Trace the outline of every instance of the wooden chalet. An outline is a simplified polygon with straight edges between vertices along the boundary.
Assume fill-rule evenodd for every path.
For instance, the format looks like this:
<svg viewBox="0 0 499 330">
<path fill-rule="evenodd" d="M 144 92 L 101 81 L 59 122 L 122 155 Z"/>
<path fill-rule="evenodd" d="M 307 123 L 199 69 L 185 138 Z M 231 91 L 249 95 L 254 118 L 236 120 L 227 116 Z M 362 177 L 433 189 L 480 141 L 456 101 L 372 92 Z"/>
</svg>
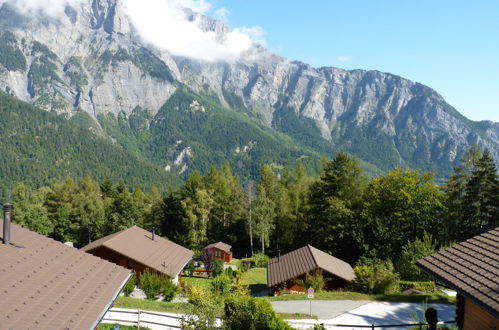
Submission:
<svg viewBox="0 0 499 330">
<path fill-rule="evenodd" d="M 136 226 L 134 226 L 125 230 L 109 235 L 84 246 L 81 250 L 117 264 L 140 273 L 147 269 L 168 276 L 177 284 L 180 272 L 193 257 L 194 252 L 177 244 Z"/>
<path fill-rule="evenodd" d="M 206 250 L 204 251 L 209 250 L 212 255 L 214 259 L 218 259 L 221 260 L 225 262 L 231 262 L 233 256 L 231 250 L 232 246 L 228 244 L 221 242 L 216 242 L 218 243 L 214 243 L 210 244 L 203 249 Z"/>
<path fill-rule="evenodd" d="M 0 252 L 0 329 L 95 329 L 124 286 L 131 276 L 131 272 L 122 267 L 26 229 L 10 222 L 10 205 L 4 205 L 4 220 L 0 221 L 0 233 L 1 237 Z"/>
<path fill-rule="evenodd" d="M 343 287 L 355 278 L 355 274 L 351 266 L 347 263 L 320 250 L 314 247 L 308 245 L 276 258 L 271 259 L 267 266 L 267 282 L 269 287 L 274 292 L 280 292 L 281 290 L 295 292 L 304 292 L 307 288 L 300 287 L 300 281 L 305 279 L 308 274 L 312 274 L 317 272 L 321 273 L 325 280 L 327 289 L 338 289 Z"/>
<path fill-rule="evenodd" d="M 456 322 L 459 329 L 471 329 L 475 330 L 488 329 L 499 329 L 499 227 L 492 230 L 419 260 L 416 264 L 444 285 L 457 291 Z"/>
</svg>

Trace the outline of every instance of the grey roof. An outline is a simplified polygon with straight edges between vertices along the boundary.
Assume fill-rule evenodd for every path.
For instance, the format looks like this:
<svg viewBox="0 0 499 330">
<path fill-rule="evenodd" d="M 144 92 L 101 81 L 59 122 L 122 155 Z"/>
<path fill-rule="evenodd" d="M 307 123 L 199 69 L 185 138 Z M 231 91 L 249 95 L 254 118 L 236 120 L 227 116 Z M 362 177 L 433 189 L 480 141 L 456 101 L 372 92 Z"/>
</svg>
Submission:
<svg viewBox="0 0 499 330">
<path fill-rule="evenodd" d="M 0 329 L 94 329 L 123 287 L 130 275 L 130 271 L 124 268 L 13 224 L 11 224 L 11 245 L 0 244 Z M 3 221 L 0 221 L 0 236 L 3 231 Z"/>
<path fill-rule="evenodd" d="M 216 242 L 218 243 L 213 243 L 206 246 L 205 249 L 210 248 L 216 248 L 228 253 L 233 253 L 229 250 L 231 250 L 232 246 L 228 244 L 221 242 Z"/>
<path fill-rule="evenodd" d="M 134 226 L 125 230 L 106 236 L 87 245 L 80 249 L 90 253 L 97 248 L 104 247 L 127 257 L 148 267 L 171 277 L 176 277 L 193 256 L 194 252 L 175 243 L 156 235 L 153 241 L 151 232 L 145 230 L 137 226 Z"/>
<path fill-rule="evenodd" d="M 416 264 L 435 278 L 458 292 L 465 297 L 473 301 L 497 317 L 499 317 L 499 227 L 482 234 L 474 237 L 463 242 L 419 260 Z"/>
<path fill-rule="evenodd" d="M 355 274 L 351 266 L 347 263 L 320 250 L 314 247 L 308 245 L 283 255 L 279 258 L 275 258 L 271 259 L 267 266 L 267 278 L 268 286 L 272 287 L 288 280 L 291 280 L 315 270 L 320 269 L 332 274 L 347 281 L 351 281 L 355 278 Z"/>
</svg>

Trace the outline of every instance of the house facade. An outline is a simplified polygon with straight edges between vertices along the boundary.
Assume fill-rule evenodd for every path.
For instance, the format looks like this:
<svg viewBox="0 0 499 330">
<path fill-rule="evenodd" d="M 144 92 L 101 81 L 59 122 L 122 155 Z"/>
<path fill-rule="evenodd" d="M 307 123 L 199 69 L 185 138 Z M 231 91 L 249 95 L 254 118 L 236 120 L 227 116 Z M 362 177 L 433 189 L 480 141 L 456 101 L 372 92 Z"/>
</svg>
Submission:
<svg viewBox="0 0 499 330">
<path fill-rule="evenodd" d="M 441 283 L 457 292 L 456 315 L 457 326 L 461 329 L 485 330 L 494 329 L 499 329 L 499 227 L 492 230 L 419 260 L 416 264 Z"/>
<path fill-rule="evenodd" d="M 232 260 L 233 255 L 231 251 L 232 246 L 228 244 L 221 242 L 217 242 L 219 243 L 214 243 L 210 244 L 204 248 L 205 252 L 207 250 L 210 252 L 213 257 L 213 259 L 216 259 L 221 260 L 225 262 L 231 262 Z"/>
</svg>

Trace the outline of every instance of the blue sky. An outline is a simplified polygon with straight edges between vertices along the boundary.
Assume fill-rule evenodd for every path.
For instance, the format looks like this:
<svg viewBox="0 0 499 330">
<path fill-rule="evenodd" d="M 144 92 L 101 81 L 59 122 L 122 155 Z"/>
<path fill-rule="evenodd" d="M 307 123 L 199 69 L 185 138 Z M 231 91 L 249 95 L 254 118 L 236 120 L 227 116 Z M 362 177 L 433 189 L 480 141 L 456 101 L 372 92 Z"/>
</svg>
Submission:
<svg viewBox="0 0 499 330">
<path fill-rule="evenodd" d="M 301 60 L 315 66 L 333 66 L 348 69 L 370 69 L 389 72 L 434 88 L 455 108 L 470 119 L 499 121 L 499 1 L 421 0 L 413 1 L 397 0 L 353 0 L 349 1 L 319 0 L 212 0 L 213 9 L 208 14 L 215 15 L 215 11 L 224 8 L 228 10 L 228 22 L 231 27 L 248 27 L 259 26 L 265 30 L 266 46 L 278 54 L 291 59 Z"/>
</svg>

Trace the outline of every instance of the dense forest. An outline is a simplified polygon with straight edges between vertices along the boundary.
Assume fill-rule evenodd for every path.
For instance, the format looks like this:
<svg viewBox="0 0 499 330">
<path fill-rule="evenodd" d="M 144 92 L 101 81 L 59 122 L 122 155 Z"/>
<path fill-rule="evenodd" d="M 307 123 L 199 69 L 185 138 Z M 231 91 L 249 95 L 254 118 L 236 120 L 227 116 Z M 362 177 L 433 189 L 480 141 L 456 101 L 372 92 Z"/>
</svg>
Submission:
<svg viewBox="0 0 499 330">
<path fill-rule="evenodd" d="M 433 174 L 409 170 L 397 169 L 373 178 L 366 177 L 357 159 L 341 152 L 332 160 L 323 160 L 321 175 L 309 176 L 300 162 L 293 168 L 285 168 L 279 175 L 268 165 L 262 166 L 258 182 L 249 181 L 244 187 L 228 165 L 212 167 L 205 175 L 195 170 L 178 190 L 166 192 L 153 188 L 145 192 L 138 188 L 129 191 L 124 184 L 106 180 L 99 183 L 89 176 L 76 179 L 69 178 L 49 186 L 33 189 L 19 182 L 12 192 L 13 214 L 14 221 L 28 228 L 62 241 L 72 241 L 79 247 L 103 236 L 136 225 L 149 230 L 155 229 L 161 235 L 198 252 L 208 243 L 222 241 L 232 245 L 236 257 L 250 256 L 254 252 L 260 251 L 272 256 L 309 244 L 354 264 L 361 260 L 386 260 L 396 265 L 406 261 L 408 255 L 413 258 L 499 226 L 499 180 L 496 166 L 488 151 L 473 147 L 443 186 L 435 185 Z"/>
<path fill-rule="evenodd" d="M 124 181 L 130 186 L 150 187 L 153 182 L 161 188 L 165 189 L 173 184 L 180 184 L 177 177 L 124 149 L 99 133 L 97 124 L 85 113 L 78 114 L 69 119 L 54 113 L 44 111 L 16 99 L 0 91 L 0 180 L 0 197 L 7 198 L 15 182 L 21 178 L 28 185 L 35 187 L 54 183 L 67 177 L 82 177 L 90 172 L 98 180 L 110 179 L 114 181 Z"/>
</svg>

